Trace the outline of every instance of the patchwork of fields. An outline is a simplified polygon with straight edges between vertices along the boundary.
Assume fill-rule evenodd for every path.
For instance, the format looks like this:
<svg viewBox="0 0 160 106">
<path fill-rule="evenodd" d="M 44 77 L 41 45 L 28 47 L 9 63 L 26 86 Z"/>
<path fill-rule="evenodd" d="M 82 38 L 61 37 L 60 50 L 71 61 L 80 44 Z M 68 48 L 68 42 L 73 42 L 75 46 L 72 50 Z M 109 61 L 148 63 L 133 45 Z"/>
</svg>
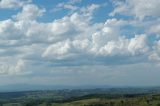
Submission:
<svg viewBox="0 0 160 106">
<path fill-rule="evenodd" d="M 112 89 L 114 88 L 110 89 L 98 89 L 72 90 L 62 90 L 42 91 L 34 91 L 16 92 L 0 93 L 0 106 L 160 106 L 160 96 L 159 89 L 135 89 L 127 88 L 119 89 L 121 88 Z"/>
</svg>

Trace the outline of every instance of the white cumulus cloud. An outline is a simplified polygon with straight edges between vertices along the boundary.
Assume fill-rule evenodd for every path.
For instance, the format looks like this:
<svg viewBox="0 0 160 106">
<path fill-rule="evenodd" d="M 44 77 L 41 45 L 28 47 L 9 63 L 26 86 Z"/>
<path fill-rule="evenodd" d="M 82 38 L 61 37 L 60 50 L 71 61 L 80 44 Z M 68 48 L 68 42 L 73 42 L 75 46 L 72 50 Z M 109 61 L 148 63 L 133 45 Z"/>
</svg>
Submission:
<svg viewBox="0 0 160 106">
<path fill-rule="evenodd" d="M 111 16 L 114 16 L 115 14 L 119 14 L 132 15 L 136 17 L 137 18 L 142 19 L 146 17 L 159 17 L 160 15 L 159 11 L 160 9 L 159 4 L 160 6 L 160 1 L 158 0 L 124 0 L 120 1 L 122 0 L 117 1 L 119 0 L 114 0 L 115 7 L 116 7 L 113 12 L 110 13 Z"/>
<path fill-rule="evenodd" d="M 32 1 L 30 0 L 1 0 L 0 3 L 0 8 L 6 9 L 6 8 L 10 9 L 14 8 L 18 8 L 24 6 L 24 5 L 29 3 Z"/>
</svg>

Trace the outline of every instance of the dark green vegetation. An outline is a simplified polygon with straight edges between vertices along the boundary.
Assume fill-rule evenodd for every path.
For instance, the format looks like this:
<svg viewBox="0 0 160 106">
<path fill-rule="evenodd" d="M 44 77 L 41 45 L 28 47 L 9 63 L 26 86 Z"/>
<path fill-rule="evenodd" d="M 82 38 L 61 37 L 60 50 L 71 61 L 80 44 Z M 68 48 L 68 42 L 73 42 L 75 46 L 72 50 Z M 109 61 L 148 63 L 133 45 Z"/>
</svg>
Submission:
<svg viewBox="0 0 160 106">
<path fill-rule="evenodd" d="M 160 89 L 158 88 L 107 88 L 105 89 L 98 89 L 72 90 L 63 90 L 43 91 L 32 91 L 20 92 L 16 92 L 0 93 L 0 106 L 160 106 Z"/>
</svg>

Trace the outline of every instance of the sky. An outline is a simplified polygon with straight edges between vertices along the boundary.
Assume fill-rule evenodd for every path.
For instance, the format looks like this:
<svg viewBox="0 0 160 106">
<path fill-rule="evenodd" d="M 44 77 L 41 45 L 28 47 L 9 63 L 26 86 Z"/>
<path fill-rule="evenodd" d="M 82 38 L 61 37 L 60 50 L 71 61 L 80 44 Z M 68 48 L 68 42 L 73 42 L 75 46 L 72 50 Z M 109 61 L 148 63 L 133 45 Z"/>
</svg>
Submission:
<svg viewBox="0 0 160 106">
<path fill-rule="evenodd" d="M 160 86 L 160 11 L 160 0 L 0 0 L 0 85 L 22 84 L 53 85 L 73 85 L 77 86 L 82 85 L 103 85 L 126 86 Z"/>
</svg>

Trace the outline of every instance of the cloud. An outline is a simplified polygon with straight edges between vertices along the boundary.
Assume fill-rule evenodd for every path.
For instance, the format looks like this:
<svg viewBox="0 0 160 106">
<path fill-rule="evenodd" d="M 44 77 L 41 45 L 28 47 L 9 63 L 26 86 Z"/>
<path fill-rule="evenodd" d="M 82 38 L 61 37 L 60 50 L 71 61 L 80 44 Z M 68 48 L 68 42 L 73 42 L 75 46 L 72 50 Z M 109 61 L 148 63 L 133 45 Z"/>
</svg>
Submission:
<svg viewBox="0 0 160 106">
<path fill-rule="evenodd" d="M 134 63 L 138 64 L 147 62 L 151 62 L 151 60 L 159 59 L 159 44 L 157 40 L 151 41 L 149 37 L 151 33 L 159 34 L 159 25 L 151 20 L 149 22 L 140 20 L 130 19 L 122 19 L 118 17 L 108 18 L 103 22 L 93 22 L 94 15 L 95 11 L 102 6 L 98 4 L 91 4 L 77 9 L 70 13 L 70 12 L 66 15 L 62 16 L 62 18 L 55 19 L 49 22 L 43 22 L 37 19 L 42 17 L 46 10 L 45 8 L 41 8 L 34 4 L 30 3 L 22 6 L 21 10 L 8 19 L 0 21 L 0 46 L 1 74 L 13 75 L 17 75 L 28 74 L 28 70 L 44 73 L 43 69 L 44 70 L 50 71 L 57 67 L 71 67 L 78 66 L 80 67 L 86 65 L 90 68 L 92 65 L 107 66 L 112 66 L 125 65 Z M 122 11 L 121 9 L 115 10 L 119 8 L 124 5 L 125 8 L 130 9 L 126 4 L 132 1 L 120 2 L 115 1 L 116 6 L 114 11 L 119 11 L 114 13 L 121 13 Z M 142 11 L 143 9 L 139 8 L 140 11 L 144 13 L 140 17 L 135 11 L 131 11 L 130 15 L 134 15 L 138 18 L 144 18 L 153 14 L 152 12 L 146 13 Z M 79 2 L 74 0 L 69 2 L 72 5 Z M 149 28 L 148 33 L 145 29 Z M 13 61 L 9 61 L 13 58 L 14 57 Z M 126 12 L 127 14 L 128 11 L 122 10 Z M 134 4 L 131 5 L 135 6 Z"/>
<path fill-rule="evenodd" d="M 22 12 L 17 14 L 17 15 L 13 17 L 16 18 L 18 20 L 33 20 L 37 18 L 38 17 L 42 16 L 45 11 L 45 9 L 41 9 L 37 6 L 33 4 L 26 4 L 28 5 L 24 5 L 22 9 Z"/>
<path fill-rule="evenodd" d="M 10 19 L 6 20 L 0 22 L 1 23 L 0 26 L 0 38 L 3 39 L 10 39 L 11 40 L 20 39 L 22 35 L 23 31 L 22 32 L 18 24 L 18 23 L 15 22 Z"/>
<path fill-rule="evenodd" d="M 15 55 L 17 54 L 18 58 L 28 59 L 34 61 L 39 60 L 43 62 L 51 61 L 55 61 L 55 63 L 60 60 L 62 61 L 66 61 L 65 63 L 61 62 L 62 67 L 64 63 L 65 66 L 67 61 L 70 64 L 75 64 L 71 61 L 78 59 L 77 64 L 85 63 L 83 64 L 88 64 L 88 60 L 96 61 L 91 64 L 97 64 L 96 59 L 93 58 L 106 58 L 106 62 L 110 60 L 108 58 L 115 56 L 121 57 L 128 56 L 134 57 L 135 56 L 140 56 L 145 54 L 149 51 L 150 47 L 147 40 L 147 35 L 144 34 L 140 35 L 136 35 L 131 38 L 127 38 L 122 35 L 121 28 L 122 28 L 129 24 L 128 21 L 115 19 L 115 18 L 111 19 L 107 19 L 105 23 L 91 23 L 90 18 L 91 14 L 86 16 L 86 14 L 82 15 L 78 13 L 73 13 L 73 14 L 65 16 L 63 18 L 55 20 L 52 22 L 47 23 L 43 23 L 35 21 L 36 19 L 32 20 L 28 19 L 29 20 L 7 20 L 0 22 L 2 23 L 0 27 L 1 38 L 4 39 L 10 43 L 9 45 L 3 43 L 3 46 L 8 46 L 13 49 L 15 47 Z M 87 57 L 89 58 L 81 58 L 81 56 Z M 94 9 L 87 12 L 91 13 Z M 5 47 L 4 51 L 8 50 Z M 101 59 L 98 60 L 101 61 Z M 84 17 L 89 17 L 87 18 Z"/>
<path fill-rule="evenodd" d="M 71 49 L 70 42 L 68 41 L 64 41 L 66 42 L 60 42 L 49 46 L 46 50 L 43 55 L 43 57 L 48 57 L 48 59 L 54 58 L 59 59 L 64 59 L 66 57 L 71 57 L 71 55 L 69 56 L 70 51 Z"/>
<path fill-rule="evenodd" d="M 153 47 L 153 50 L 149 57 L 149 59 L 153 61 L 158 62 L 160 61 L 160 40 L 158 41 L 157 41 Z"/>
<path fill-rule="evenodd" d="M 48 85 L 53 85 L 53 82 L 55 82 L 54 85 L 75 85 L 79 86 L 90 85 L 103 85 L 107 83 L 107 85 L 120 86 L 126 86 L 124 85 L 133 86 L 157 86 L 155 85 L 159 84 L 159 73 L 160 73 L 159 69 L 160 67 L 155 65 L 152 63 L 139 63 L 137 64 L 118 65 L 114 66 L 98 65 L 94 65 L 90 66 L 86 65 L 82 66 L 69 67 L 67 66 L 55 67 L 47 74 L 45 73 L 49 72 L 44 67 L 45 71 L 44 70 L 40 73 L 39 71 L 35 71 L 35 74 L 31 76 L 23 76 L 23 78 L 21 77 L 13 76 L 5 77 L 7 76 L 2 76 L 0 77 L 4 79 L 2 80 L 0 80 L 0 83 L 6 85 L 4 84 L 19 83 L 34 84 L 34 85 L 38 84 L 39 85 L 43 84 Z M 150 85 L 149 81 L 153 81 L 154 82 Z M 150 77 L 153 79 L 148 79 L 148 77 Z M 41 68 L 43 67 L 39 66 L 37 66 Z M 136 75 L 136 80 L 135 78 Z M 144 80 L 141 79 L 143 78 Z M 127 80 L 130 79 L 132 80 Z"/>
<path fill-rule="evenodd" d="M 156 24 L 151 26 L 150 27 L 148 32 L 153 34 L 160 35 L 160 24 Z"/>
<path fill-rule="evenodd" d="M 81 0 L 69 0 L 69 3 L 72 4 L 79 3 L 83 1 Z"/>
<path fill-rule="evenodd" d="M 32 1 L 30 0 L 24 0 L 26 1 L 22 0 L 1 0 L 0 3 L 0 8 L 5 9 L 19 8 L 25 5 L 26 4 L 30 3 Z"/>
<path fill-rule="evenodd" d="M 50 7 L 44 6 L 47 8 L 43 8 L 43 4 L 39 3 L 40 4 L 34 4 L 30 1 L 14 0 L 0 0 L 0 10 L 7 12 L 13 12 L 0 17 L 0 76 L 2 80 L 0 80 L 0 84 L 17 83 L 48 84 L 63 84 L 61 85 L 72 84 L 74 85 L 79 84 L 99 84 L 132 85 L 141 84 L 148 85 L 149 80 L 153 85 L 159 84 L 160 50 L 160 43 L 159 6 L 159 1 L 153 0 L 154 1 L 138 0 L 112 0 L 113 6 L 113 11 L 109 5 L 89 3 L 89 4 L 81 0 L 70 0 L 62 3 L 58 3 L 56 14 L 48 12 Z M 106 10 L 111 11 L 110 16 L 104 17 Z M 9 9 L 17 9 L 14 12 Z M 143 77 L 144 81 L 140 81 Z M 147 79 L 151 77 L 154 79 Z"/>
<path fill-rule="evenodd" d="M 18 59 L 16 63 L 12 63 L 12 64 L 8 62 L 9 63 L 2 63 L 1 61 L 0 66 L 0 75 L 12 75 L 10 76 L 15 75 L 26 75 L 32 73 L 28 71 L 27 70 L 25 61 L 20 59 L 19 61 Z"/>
<path fill-rule="evenodd" d="M 84 55 L 88 56 L 88 55 L 92 57 L 91 59 L 93 59 L 95 57 L 101 57 L 120 56 L 118 57 L 125 56 L 140 56 L 145 54 L 149 51 L 150 47 L 148 43 L 148 40 L 147 35 L 144 34 L 140 35 L 136 35 L 132 38 L 127 38 L 124 36 L 118 34 L 122 33 L 120 31 L 120 27 L 127 25 L 127 22 L 122 20 L 110 19 L 108 19 L 103 26 L 100 26 L 89 35 L 84 35 L 85 33 L 83 32 L 87 31 L 87 29 L 83 29 L 81 33 L 84 33 L 82 38 L 79 36 L 79 32 L 74 35 L 74 39 L 70 39 L 69 35 L 67 40 L 62 40 L 55 44 L 55 43 L 49 46 L 45 51 L 42 56 L 45 58 L 47 58 L 49 60 L 61 60 L 78 58 L 79 62 L 81 58 L 80 56 L 83 55 L 84 57 Z M 78 28 L 79 27 L 75 25 L 75 27 L 77 27 Z"/>
<path fill-rule="evenodd" d="M 55 12 L 63 10 L 70 10 L 68 11 L 70 12 L 66 13 L 70 15 L 75 13 L 82 14 L 84 16 L 86 17 L 84 18 L 90 19 L 94 18 L 92 16 L 95 11 L 96 10 L 97 10 L 101 7 L 105 5 L 101 4 L 96 4 L 92 3 L 86 6 L 81 7 L 76 5 L 78 3 L 82 2 L 82 0 L 71 0 L 67 2 L 63 2 L 56 5 L 56 7 L 51 11 Z"/>
<path fill-rule="evenodd" d="M 90 17 L 90 19 L 94 18 L 92 16 L 95 11 L 96 10 L 102 6 L 98 4 L 92 4 L 86 7 L 84 7 L 80 9 L 80 14 L 82 14 L 87 17 Z"/>
<path fill-rule="evenodd" d="M 109 14 L 112 16 L 116 15 L 114 14 L 119 14 L 132 15 L 137 18 L 142 20 L 143 19 L 146 17 L 158 17 L 160 16 L 159 12 L 160 6 L 159 8 L 160 2 L 160 1 L 154 0 L 150 1 L 146 0 L 123 0 L 117 1 L 119 0 L 114 0 L 113 3 L 115 5 L 115 9 Z"/>
<path fill-rule="evenodd" d="M 79 7 L 74 4 L 76 4 L 81 2 L 83 0 L 68 0 L 70 1 L 58 3 L 52 11 L 55 12 L 60 11 L 64 9 L 65 9 L 69 10 L 73 12 L 79 9 Z"/>
<path fill-rule="evenodd" d="M 145 35 L 135 35 L 135 37 L 130 39 L 120 38 L 119 39 L 119 40 L 112 41 L 108 41 L 104 46 L 99 49 L 99 53 L 103 55 L 127 55 L 125 56 L 129 55 L 132 56 L 145 54 L 148 50 L 149 49 L 148 44 L 147 44 Z"/>
</svg>

